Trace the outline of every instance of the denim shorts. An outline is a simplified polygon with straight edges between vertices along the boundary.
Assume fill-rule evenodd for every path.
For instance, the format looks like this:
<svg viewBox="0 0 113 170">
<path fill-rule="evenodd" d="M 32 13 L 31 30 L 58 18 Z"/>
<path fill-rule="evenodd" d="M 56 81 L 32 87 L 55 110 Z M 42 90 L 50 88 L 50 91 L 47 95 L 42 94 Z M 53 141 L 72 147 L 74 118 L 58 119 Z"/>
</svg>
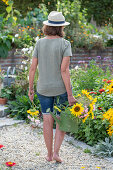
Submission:
<svg viewBox="0 0 113 170">
<path fill-rule="evenodd" d="M 46 96 L 42 95 L 37 92 L 37 95 L 41 105 L 41 108 L 42 114 L 49 114 L 51 113 L 47 112 L 47 108 L 48 110 L 50 107 L 50 111 L 53 112 L 54 110 L 54 104 L 58 106 L 62 105 L 66 105 L 64 104 L 69 101 L 68 100 L 67 92 L 66 92 L 63 94 L 56 96 Z M 57 115 L 59 116 L 60 114 L 61 113 L 57 111 Z"/>
</svg>

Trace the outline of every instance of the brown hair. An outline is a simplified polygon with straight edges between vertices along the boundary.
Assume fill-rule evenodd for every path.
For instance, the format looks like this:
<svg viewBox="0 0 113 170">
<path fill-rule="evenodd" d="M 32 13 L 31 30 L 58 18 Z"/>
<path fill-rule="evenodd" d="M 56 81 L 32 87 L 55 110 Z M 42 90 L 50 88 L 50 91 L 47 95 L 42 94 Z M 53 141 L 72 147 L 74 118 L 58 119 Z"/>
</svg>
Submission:
<svg viewBox="0 0 113 170">
<path fill-rule="evenodd" d="M 46 35 L 51 35 L 49 36 L 56 35 L 62 37 L 64 36 L 64 30 L 63 32 L 64 27 L 62 26 L 52 26 L 44 25 L 42 29 L 43 33 Z"/>
</svg>

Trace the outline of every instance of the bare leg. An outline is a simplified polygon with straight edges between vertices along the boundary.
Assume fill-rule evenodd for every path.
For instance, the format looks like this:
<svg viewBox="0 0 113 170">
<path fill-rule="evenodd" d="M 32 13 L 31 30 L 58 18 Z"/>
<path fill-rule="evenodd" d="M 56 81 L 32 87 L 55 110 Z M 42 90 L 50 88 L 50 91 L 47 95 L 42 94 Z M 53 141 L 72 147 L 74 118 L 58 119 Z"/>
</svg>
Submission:
<svg viewBox="0 0 113 170">
<path fill-rule="evenodd" d="M 48 152 L 48 154 L 46 158 L 47 161 L 52 161 L 53 153 L 52 148 L 53 150 L 53 124 L 54 120 L 50 114 L 45 114 L 47 115 L 43 115 L 43 131 L 45 142 Z"/>
<path fill-rule="evenodd" d="M 64 131 L 60 131 L 59 128 L 59 126 L 56 122 L 56 130 L 55 137 L 54 148 L 53 159 L 57 161 L 58 162 L 62 162 L 62 161 L 59 156 L 59 153 L 60 147 L 64 138 L 65 134 L 65 132 Z"/>
</svg>

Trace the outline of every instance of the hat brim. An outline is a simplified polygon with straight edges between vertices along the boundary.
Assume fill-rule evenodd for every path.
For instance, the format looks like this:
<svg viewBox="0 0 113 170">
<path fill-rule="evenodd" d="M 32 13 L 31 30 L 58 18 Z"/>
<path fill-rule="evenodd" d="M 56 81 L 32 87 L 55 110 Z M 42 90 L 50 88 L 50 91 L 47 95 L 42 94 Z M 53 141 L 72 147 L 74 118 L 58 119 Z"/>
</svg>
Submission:
<svg viewBox="0 0 113 170">
<path fill-rule="evenodd" d="M 65 26 L 71 24 L 68 22 L 66 22 L 62 24 L 52 24 L 48 22 L 48 20 L 44 21 L 43 22 L 44 25 L 53 26 Z"/>
</svg>

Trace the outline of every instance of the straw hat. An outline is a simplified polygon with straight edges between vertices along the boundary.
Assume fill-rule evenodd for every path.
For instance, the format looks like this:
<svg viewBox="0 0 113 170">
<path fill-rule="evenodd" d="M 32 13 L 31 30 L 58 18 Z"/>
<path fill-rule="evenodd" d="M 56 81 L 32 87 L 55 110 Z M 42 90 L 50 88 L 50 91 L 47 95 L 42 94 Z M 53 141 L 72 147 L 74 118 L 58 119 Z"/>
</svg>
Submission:
<svg viewBox="0 0 113 170">
<path fill-rule="evenodd" d="M 62 14 L 62 12 L 53 11 L 49 13 L 51 14 L 48 15 L 48 20 L 44 21 L 43 24 L 50 26 L 65 26 L 70 24 L 70 23 L 65 21 L 65 18 Z"/>
</svg>

